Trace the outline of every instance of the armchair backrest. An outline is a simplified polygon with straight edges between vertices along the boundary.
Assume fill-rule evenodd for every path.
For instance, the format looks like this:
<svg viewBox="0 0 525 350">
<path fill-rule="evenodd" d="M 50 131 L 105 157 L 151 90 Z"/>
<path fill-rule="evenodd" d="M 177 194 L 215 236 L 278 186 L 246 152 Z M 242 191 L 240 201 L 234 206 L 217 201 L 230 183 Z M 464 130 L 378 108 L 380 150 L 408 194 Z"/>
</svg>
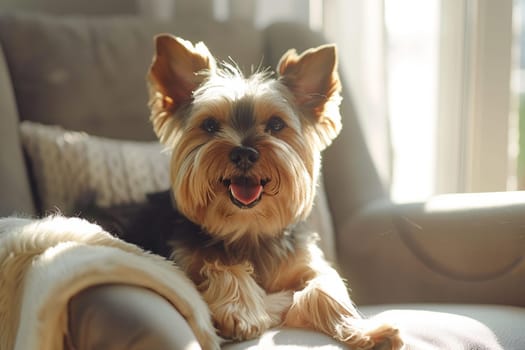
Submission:
<svg viewBox="0 0 525 350">
<path fill-rule="evenodd" d="M 274 68 L 282 54 L 291 47 L 300 51 L 325 43 L 323 36 L 301 25 L 289 23 L 275 24 L 261 31 L 248 22 L 207 22 L 205 26 L 191 18 L 180 18 L 172 22 L 159 22 L 137 17 L 62 17 L 38 14 L 2 14 L 0 18 L 0 142 L 0 216 L 16 213 L 38 214 L 38 204 L 31 188 L 31 171 L 24 162 L 18 127 L 19 121 L 26 120 L 52 125 L 57 124 L 69 130 L 81 130 L 93 135 L 130 140 L 155 140 L 148 117 L 145 77 L 153 52 L 153 36 L 158 33 L 169 32 L 193 41 L 204 41 L 218 58 L 226 60 L 231 56 L 246 72 L 261 63 Z M 343 85 L 343 131 L 336 141 L 325 152 L 323 173 L 326 196 L 336 230 L 343 228 L 350 216 L 370 201 L 386 196 L 365 144 L 347 86 Z M 321 213 L 321 230 L 332 232 L 332 223 L 327 210 Z M 326 206 L 326 202 L 322 197 L 318 206 Z"/>
</svg>

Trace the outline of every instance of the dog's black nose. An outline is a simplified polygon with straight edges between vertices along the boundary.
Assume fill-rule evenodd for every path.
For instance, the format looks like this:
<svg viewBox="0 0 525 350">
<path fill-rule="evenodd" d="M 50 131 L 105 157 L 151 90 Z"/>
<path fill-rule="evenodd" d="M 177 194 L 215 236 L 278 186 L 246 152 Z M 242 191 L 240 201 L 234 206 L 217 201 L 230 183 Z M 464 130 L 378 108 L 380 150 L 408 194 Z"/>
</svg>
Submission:
<svg viewBox="0 0 525 350">
<path fill-rule="evenodd" d="M 244 146 L 240 146 L 232 149 L 229 156 L 230 160 L 236 165 L 236 167 L 242 170 L 247 170 L 252 167 L 255 162 L 259 159 L 259 152 L 255 148 Z"/>
</svg>

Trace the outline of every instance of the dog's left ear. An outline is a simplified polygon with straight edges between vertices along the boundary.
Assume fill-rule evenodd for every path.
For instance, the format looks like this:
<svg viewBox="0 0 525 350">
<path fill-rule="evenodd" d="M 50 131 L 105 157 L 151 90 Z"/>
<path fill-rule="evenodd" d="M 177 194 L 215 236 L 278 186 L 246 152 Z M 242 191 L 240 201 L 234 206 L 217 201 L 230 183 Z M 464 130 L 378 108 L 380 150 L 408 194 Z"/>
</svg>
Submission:
<svg viewBox="0 0 525 350">
<path fill-rule="evenodd" d="M 341 85 L 337 69 L 337 51 L 335 45 L 324 45 L 306 51 L 299 56 L 295 50 L 290 50 L 283 55 L 278 65 L 277 70 L 280 76 L 280 80 L 294 95 L 296 102 L 306 115 L 311 116 L 314 120 L 323 148 L 329 145 L 334 138 L 338 135 L 341 129 L 341 118 L 339 109 Z"/>
</svg>

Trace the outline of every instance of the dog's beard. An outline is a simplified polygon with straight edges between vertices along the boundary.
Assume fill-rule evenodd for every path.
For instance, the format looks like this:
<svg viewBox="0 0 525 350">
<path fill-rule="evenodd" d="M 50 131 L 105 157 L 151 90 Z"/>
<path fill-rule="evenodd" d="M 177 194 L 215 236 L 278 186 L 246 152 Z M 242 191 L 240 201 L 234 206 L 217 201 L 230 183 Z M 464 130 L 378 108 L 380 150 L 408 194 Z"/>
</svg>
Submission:
<svg viewBox="0 0 525 350">
<path fill-rule="evenodd" d="M 178 208 L 183 214 L 215 236 L 228 240 L 235 240 L 248 235 L 256 237 L 273 236 L 281 233 L 284 228 L 297 221 L 304 219 L 309 214 L 314 198 L 318 164 L 319 160 L 312 156 L 313 152 L 304 142 L 297 142 L 295 146 L 281 140 L 273 139 L 269 136 L 259 141 L 257 147 L 260 153 L 260 159 L 248 170 L 242 171 L 229 161 L 228 157 L 231 150 L 235 145 L 223 139 L 211 140 L 202 144 L 198 136 L 188 133 L 178 144 L 178 151 L 172 158 L 172 181 L 174 194 L 177 201 Z"/>
</svg>

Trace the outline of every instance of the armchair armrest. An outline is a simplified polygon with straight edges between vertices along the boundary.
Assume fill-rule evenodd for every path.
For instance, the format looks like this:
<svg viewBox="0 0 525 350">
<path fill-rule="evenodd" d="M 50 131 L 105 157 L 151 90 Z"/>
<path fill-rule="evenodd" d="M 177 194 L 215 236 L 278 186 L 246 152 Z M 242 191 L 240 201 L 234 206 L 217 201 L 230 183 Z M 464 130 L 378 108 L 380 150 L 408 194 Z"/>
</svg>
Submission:
<svg viewBox="0 0 525 350">
<path fill-rule="evenodd" d="M 14 93 L 7 64 L 1 42 L 0 45 L 0 217 L 10 215 L 17 213 L 22 213 L 31 215 L 35 213 L 28 175 L 26 171 L 21 145 L 18 132 L 18 115 Z"/>
<path fill-rule="evenodd" d="M 443 302 L 492 303 L 525 306 L 525 192 L 507 192 L 501 193 L 456 194 L 437 196 L 423 203 L 395 204 L 388 200 L 377 200 L 337 227 L 336 235 L 340 268 L 343 276 L 347 278 L 355 301 L 359 304 L 418 302 Z"/>
</svg>

